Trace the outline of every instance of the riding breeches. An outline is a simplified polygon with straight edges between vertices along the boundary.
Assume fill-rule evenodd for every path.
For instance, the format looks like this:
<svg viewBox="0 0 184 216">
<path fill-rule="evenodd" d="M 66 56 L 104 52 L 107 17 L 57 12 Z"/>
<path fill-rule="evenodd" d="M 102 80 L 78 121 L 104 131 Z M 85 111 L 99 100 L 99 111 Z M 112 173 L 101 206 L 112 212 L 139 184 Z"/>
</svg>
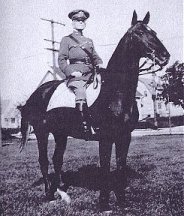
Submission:
<svg viewBox="0 0 184 216">
<path fill-rule="evenodd" d="M 78 103 L 82 101 L 86 102 L 86 87 L 87 89 L 86 85 L 87 81 L 81 80 L 77 80 L 72 81 L 69 81 L 67 85 L 74 93 L 76 97 L 76 103 Z"/>
</svg>

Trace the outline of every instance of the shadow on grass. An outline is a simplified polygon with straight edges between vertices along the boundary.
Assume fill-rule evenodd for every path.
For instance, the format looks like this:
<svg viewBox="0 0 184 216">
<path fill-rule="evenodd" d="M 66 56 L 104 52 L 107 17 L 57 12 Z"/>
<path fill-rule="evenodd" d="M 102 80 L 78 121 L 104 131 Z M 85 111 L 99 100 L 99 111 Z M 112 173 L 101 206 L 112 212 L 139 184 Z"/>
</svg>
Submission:
<svg viewBox="0 0 184 216">
<path fill-rule="evenodd" d="M 77 170 L 79 171 L 70 171 L 62 172 L 61 174 L 62 180 L 65 186 L 65 189 L 71 186 L 86 188 L 90 190 L 98 191 L 103 183 L 103 180 L 101 176 L 100 168 L 95 165 L 89 165 L 81 167 Z M 130 180 L 131 179 L 143 179 L 145 176 L 142 174 L 137 172 L 129 167 L 127 167 L 126 170 L 126 174 L 127 174 L 123 180 L 122 178 L 122 182 L 126 182 L 126 179 Z M 109 176 L 110 188 L 113 190 L 115 183 L 116 185 L 117 179 L 117 171 L 112 171 Z M 34 182 L 32 186 L 35 187 L 40 185 L 43 184 L 43 178 L 40 178 L 38 181 Z M 49 177 L 52 182 L 54 178 L 54 173 L 50 173 Z"/>
</svg>

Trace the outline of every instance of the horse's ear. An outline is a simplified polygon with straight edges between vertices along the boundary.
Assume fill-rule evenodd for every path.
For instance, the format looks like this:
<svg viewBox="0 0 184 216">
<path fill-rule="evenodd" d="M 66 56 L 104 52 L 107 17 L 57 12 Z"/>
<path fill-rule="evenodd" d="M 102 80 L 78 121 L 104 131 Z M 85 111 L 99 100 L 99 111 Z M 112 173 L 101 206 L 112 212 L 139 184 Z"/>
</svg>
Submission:
<svg viewBox="0 0 184 216">
<path fill-rule="evenodd" d="M 150 19 L 150 15 L 149 11 L 148 11 L 144 19 L 143 18 L 143 23 L 146 24 L 148 24 Z"/>
<path fill-rule="evenodd" d="M 131 24 L 134 25 L 137 23 L 137 14 L 135 10 L 134 10 Z"/>
</svg>

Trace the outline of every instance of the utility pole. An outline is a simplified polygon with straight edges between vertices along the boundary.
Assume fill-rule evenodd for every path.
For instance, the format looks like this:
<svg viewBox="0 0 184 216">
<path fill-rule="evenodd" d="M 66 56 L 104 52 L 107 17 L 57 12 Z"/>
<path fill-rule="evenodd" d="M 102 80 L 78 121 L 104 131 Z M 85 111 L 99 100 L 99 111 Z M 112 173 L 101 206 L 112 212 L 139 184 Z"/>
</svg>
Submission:
<svg viewBox="0 0 184 216">
<path fill-rule="evenodd" d="M 1 94 L 1 89 L 0 92 L 0 149 L 2 146 L 2 124 L 1 120 L 2 116 L 2 107 Z"/>
<path fill-rule="evenodd" d="M 153 61 L 154 65 L 152 75 L 153 89 L 152 98 L 153 102 L 154 116 L 154 125 L 157 129 L 158 126 L 157 117 L 157 111 L 156 96 L 156 91 L 157 87 L 155 78 L 156 76 L 155 71 L 154 73 L 155 65 L 155 57 Z"/>
<path fill-rule="evenodd" d="M 168 97 L 168 112 L 169 126 L 169 134 L 171 135 L 172 134 L 171 127 L 171 113 L 170 100 L 169 95 L 167 95 Z"/>
<path fill-rule="evenodd" d="M 46 74 L 42 80 L 39 85 L 41 85 L 48 74 L 51 73 L 53 76 L 54 80 L 57 80 L 56 74 L 59 74 L 57 75 L 61 76 L 58 72 L 57 68 L 56 67 L 55 51 L 56 52 L 60 51 L 55 48 L 55 44 L 58 43 L 59 45 L 59 42 L 55 41 L 54 32 L 54 24 L 56 24 L 64 26 L 66 25 L 60 22 L 55 21 L 51 19 L 51 20 L 43 18 L 40 19 L 51 23 L 51 40 L 48 39 L 44 39 L 44 40 L 52 43 L 52 48 L 45 48 L 48 50 L 52 51 L 53 68 L 54 73 L 53 71 L 53 73 L 49 71 Z M 62 76 L 61 78 L 63 78 Z"/>
<path fill-rule="evenodd" d="M 172 134 L 171 123 L 171 112 L 170 99 L 169 95 L 167 92 L 166 103 L 166 109 L 168 112 L 168 117 L 169 131 L 170 136 Z M 167 73 L 164 79 L 164 82 L 165 86 L 168 86 L 168 76 Z"/>
</svg>

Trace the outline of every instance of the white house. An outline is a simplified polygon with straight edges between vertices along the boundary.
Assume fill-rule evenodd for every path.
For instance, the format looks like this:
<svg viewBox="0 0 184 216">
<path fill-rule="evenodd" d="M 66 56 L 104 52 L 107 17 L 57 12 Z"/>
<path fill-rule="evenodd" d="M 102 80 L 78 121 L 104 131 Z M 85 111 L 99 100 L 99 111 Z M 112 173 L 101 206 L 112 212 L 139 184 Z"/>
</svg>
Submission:
<svg viewBox="0 0 184 216">
<path fill-rule="evenodd" d="M 2 123 L 1 127 L 7 129 L 11 128 L 12 129 L 20 128 L 20 114 L 16 107 L 17 106 L 10 101 L 12 100 L 2 100 L 1 103 L 2 103 L 1 112 L 1 125 Z"/>
<path fill-rule="evenodd" d="M 170 103 L 166 105 L 165 102 L 160 95 L 161 95 L 162 89 L 163 91 L 161 80 L 158 76 L 155 80 L 151 79 L 145 78 L 140 77 L 139 80 L 137 90 L 139 92 L 139 96 L 136 95 L 139 111 L 139 120 L 145 119 L 145 118 L 149 117 L 153 118 L 154 116 L 154 103 L 153 98 L 155 95 L 155 111 L 157 115 L 157 116 L 164 117 L 173 116 L 182 116 L 184 115 L 184 111 L 181 106 L 176 106 L 172 103 Z"/>
</svg>

